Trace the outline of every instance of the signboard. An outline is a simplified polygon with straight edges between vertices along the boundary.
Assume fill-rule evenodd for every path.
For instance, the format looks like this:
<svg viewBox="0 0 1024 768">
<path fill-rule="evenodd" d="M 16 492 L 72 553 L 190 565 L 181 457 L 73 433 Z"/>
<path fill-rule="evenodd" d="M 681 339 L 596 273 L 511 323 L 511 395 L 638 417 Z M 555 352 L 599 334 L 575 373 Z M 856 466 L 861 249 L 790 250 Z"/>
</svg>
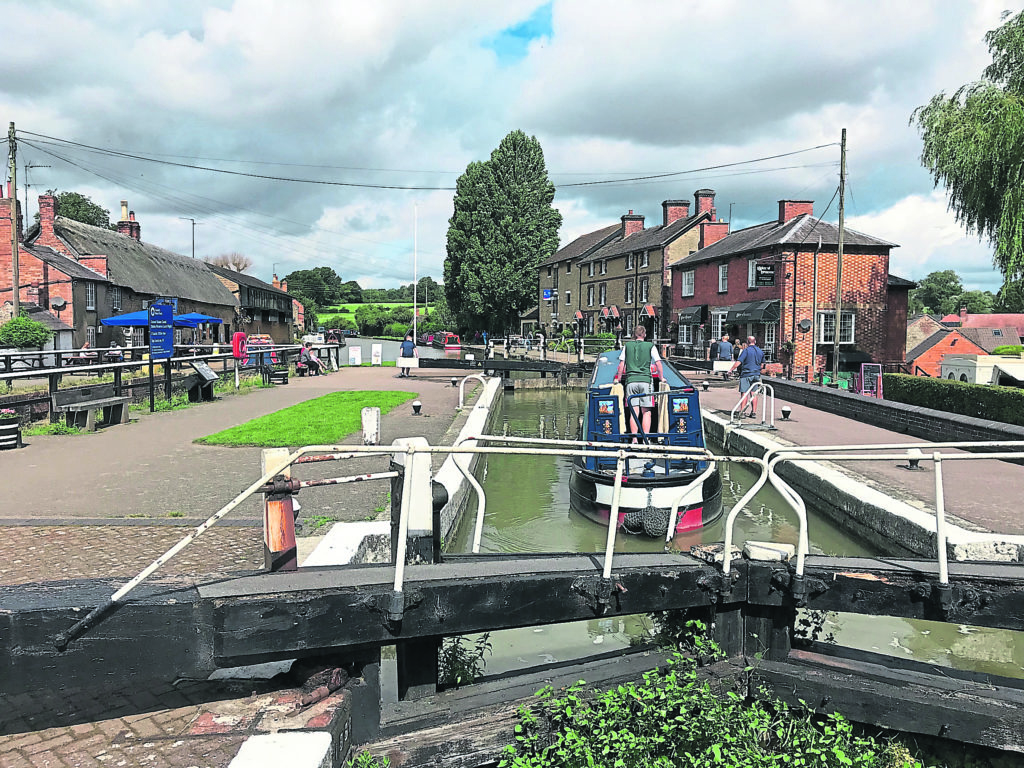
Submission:
<svg viewBox="0 0 1024 768">
<path fill-rule="evenodd" d="M 553 297 L 553 289 L 542 289 L 542 298 L 545 300 L 551 300 Z"/>
<path fill-rule="evenodd" d="M 396 359 L 396 366 L 410 368 L 419 368 L 419 358 L 415 357 L 406 357 L 398 356 Z"/>
<path fill-rule="evenodd" d="M 178 299 L 175 297 L 159 297 L 156 299 L 156 303 L 163 303 L 171 305 L 175 314 L 178 314 Z"/>
<path fill-rule="evenodd" d="M 149 307 L 149 346 L 151 359 L 168 359 L 173 357 L 174 336 L 173 331 L 173 307 L 169 304 L 154 304 Z"/>
<path fill-rule="evenodd" d="M 213 371 L 206 362 L 200 361 L 194 361 L 189 364 L 205 382 L 215 381 L 219 378 L 218 374 Z"/>
<path fill-rule="evenodd" d="M 371 365 L 376 366 L 382 365 L 382 344 L 378 343 L 373 343 L 371 349 Z"/>
<path fill-rule="evenodd" d="M 770 263 L 755 263 L 755 287 L 770 287 L 775 285 L 775 265 Z"/>
<path fill-rule="evenodd" d="M 361 347 L 349 347 L 349 366 L 362 366 L 361 353 Z"/>
</svg>

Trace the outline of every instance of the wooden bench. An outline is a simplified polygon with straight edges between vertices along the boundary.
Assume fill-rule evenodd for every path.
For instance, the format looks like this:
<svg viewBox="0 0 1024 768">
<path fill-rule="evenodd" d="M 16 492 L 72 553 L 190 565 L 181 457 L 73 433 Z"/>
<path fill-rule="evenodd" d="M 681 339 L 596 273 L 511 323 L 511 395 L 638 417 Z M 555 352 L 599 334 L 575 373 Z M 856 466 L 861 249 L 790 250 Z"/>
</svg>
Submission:
<svg viewBox="0 0 1024 768">
<path fill-rule="evenodd" d="M 54 413 L 65 413 L 66 423 L 70 426 L 84 427 L 88 431 L 96 431 L 96 411 L 103 410 L 103 424 L 127 423 L 129 419 L 129 409 L 130 397 L 116 395 L 113 383 L 58 391 L 52 394 L 52 407 Z"/>
<path fill-rule="evenodd" d="M 289 373 L 287 368 L 277 369 L 271 366 L 266 365 L 262 367 L 262 376 L 264 383 L 275 384 L 288 384 Z"/>
</svg>

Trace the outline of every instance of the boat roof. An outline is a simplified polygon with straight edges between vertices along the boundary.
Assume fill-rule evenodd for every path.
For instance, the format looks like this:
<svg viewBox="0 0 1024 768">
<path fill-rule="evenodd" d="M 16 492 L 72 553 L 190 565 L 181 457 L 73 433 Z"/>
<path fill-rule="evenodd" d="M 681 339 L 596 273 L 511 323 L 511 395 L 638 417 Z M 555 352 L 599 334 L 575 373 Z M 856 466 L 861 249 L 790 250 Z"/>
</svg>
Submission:
<svg viewBox="0 0 1024 768">
<path fill-rule="evenodd" d="M 612 385 L 622 351 L 618 350 L 608 350 L 600 354 L 595 362 L 594 370 L 590 385 L 591 389 L 606 389 Z M 693 387 L 692 383 L 671 363 L 663 358 L 662 363 L 664 379 L 672 389 Z"/>
</svg>

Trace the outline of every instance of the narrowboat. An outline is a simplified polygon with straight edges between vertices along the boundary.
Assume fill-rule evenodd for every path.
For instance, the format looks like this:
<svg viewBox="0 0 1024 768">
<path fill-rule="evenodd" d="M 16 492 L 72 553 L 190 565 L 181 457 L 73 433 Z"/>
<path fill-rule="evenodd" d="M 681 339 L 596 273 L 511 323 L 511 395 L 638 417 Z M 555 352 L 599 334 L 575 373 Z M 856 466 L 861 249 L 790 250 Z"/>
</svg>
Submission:
<svg viewBox="0 0 1024 768">
<path fill-rule="evenodd" d="M 662 378 L 654 377 L 655 408 L 651 420 L 652 432 L 635 434 L 629 433 L 627 413 L 631 408 L 639 424 L 638 396 L 625 397 L 623 386 L 613 382 L 621 352 L 613 349 L 598 356 L 588 389 L 580 438 L 601 447 L 607 443 L 609 457 L 575 457 L 570 480 L 570 500 L 573 510 L 607 526 L 610 517 L 617 460 L 613 452 L 634 440 L 648 445 L 706 449 L 697 388 L 668 361 L 662 361 Z M 671 508 L 687 489 L 692 489 L 678 509 L 675 533 L 699 529 L 717 520 L 722 514 L 722 481 L 715 461 L 692 458 L 656 458 L 632 457 L 627 460 L 620 492 L 619 527 L 623 532 L 664 538 L 668 532 Z"/>
<path fill-rule="evenodd" d="M 460 351 L 462 346 L 460 338 L 457 334 L 449 332 L 441 332 L 435 334 L 432 343 L 434 347 L 448 351 Z"/>
</svg>

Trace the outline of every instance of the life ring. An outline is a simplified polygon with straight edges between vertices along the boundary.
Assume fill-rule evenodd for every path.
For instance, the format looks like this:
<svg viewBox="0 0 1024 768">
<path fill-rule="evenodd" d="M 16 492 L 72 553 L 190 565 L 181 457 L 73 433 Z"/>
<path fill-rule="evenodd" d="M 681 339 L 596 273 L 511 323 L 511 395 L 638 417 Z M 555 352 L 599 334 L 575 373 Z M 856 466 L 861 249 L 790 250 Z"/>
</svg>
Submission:
<svg viewBox="0 0 1024 768">
<path fill-rule="evenodd" d="M 233 357 L 240 360 L 247 357 L 247 334 L 243 332 L 234 332 L 232 339 L 232 349 Z"/>
</svg>

